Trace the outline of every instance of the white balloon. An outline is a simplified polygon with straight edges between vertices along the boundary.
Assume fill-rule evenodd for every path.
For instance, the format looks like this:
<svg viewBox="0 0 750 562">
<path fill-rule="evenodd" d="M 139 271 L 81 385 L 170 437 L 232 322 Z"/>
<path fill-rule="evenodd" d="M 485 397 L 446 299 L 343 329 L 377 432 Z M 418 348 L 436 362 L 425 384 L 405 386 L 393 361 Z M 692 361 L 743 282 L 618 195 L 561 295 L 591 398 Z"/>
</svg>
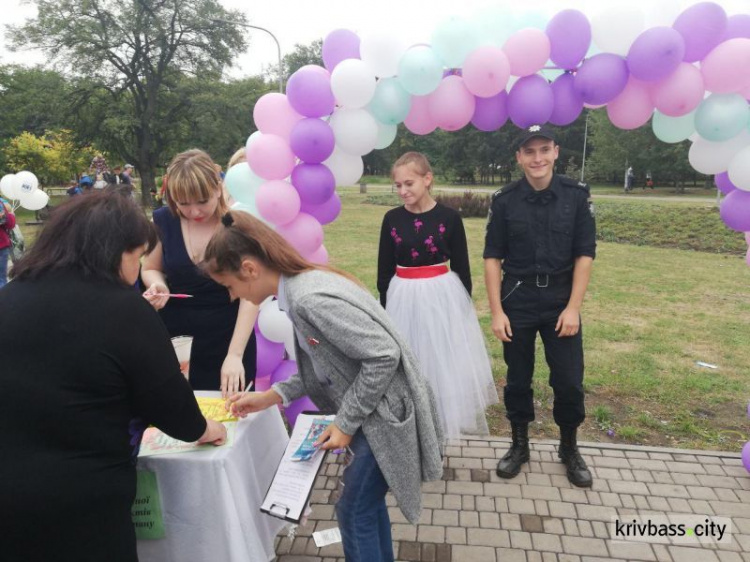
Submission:
<svg viewBox="0 0 750 562">
<path fill-rule="evenodd" d="M 397 136 L 397 125 L 385 124 L 377 120 L 378 134 L 377 143 L 375 147 L 377 149 L 384 149 L 391 145 Z"/>
<path fill-rule="evenodd" d="M 371 68 L 364 61 L 357 59 L 346 59 L 337 65 L 331 75 L 331 88 L 336 99 L 341 106 L 347 108 L 361 108 L 368 104 L 373 97 L 376 86 L 376 77 Z"/>
<path fill-rule="evenodd" d="M 285 339 L 283 343 L 286 351 L 290 360 L 296 360 L 295 339 L 293 331 L 289 338 Z"/>
<path fill-rule="evenodd" d="M 364 164 L 361 157 L 349 154 L 336 147 L 333 153 L 324 163 L 334 175 L 337 186 L 347 186 L 356 184 L 361 177 L 364 171 Z"/>
<path fill-rule="evenodd" d="M 8 199 L 17 199 L 14 186 L 15 184 L 15 174 L 7 174 L 0 179 L 0 193 Z"/>
<path fill-rule="evenodd" d="M 604 11 L 591 18 L 592 36 L 593 41 L 602 51 L 624 56 L 628 54 L 631 45 L 645 28 L 645 14 L 639 9 L 624 6 L 611 8 L 608 2 Z"/>
<path fill-rule="evenodd" d="M 330 124 L 335 136 L 336 145 L 346 152 L 358 156 L 362 156 L 372 151 L 377 144 L 378 132 L 377 122 L 370 112 L 363 109 L 337 109 L 331 117 Z"/>
<path fill-rule="evenodd" d="M 750 145 L 750 132 L 746 129 L 739 134 L 728 141 L 718 142 L 714 142 L 708 141 L 700 137 L 691 145 L 688 156 L 690 163 L 695 170 L 701 173 L 709 175 L 717 174 L 726 171 L 734 157 L 744 148 Z"/>
<path fill-rule="evenodd" d="M 42 190 L 36 189 L 37 190 L 25 194 L 20 197 L 20 204 L 23 208 L 34 211 L 44 208 L 49 203 L 49 195 Z"/>
<path fill-rule="evenodd" d="M 29 195 L 38 190 L 39 183 L 37 177 L 32 172 L 26 171 L 22 171 L 15 174 L 14 183 L 14 191 L 16 195 L 16 198 L 21 199 L 26 196 Z"/>
<path fill-rule="evenodd" d="M 745 191 L 750 191 L 750 144 L 735 154 L 730 163 L 728 169 L 729 178 L 736 187 Z"/>
<path fill-rule="evenodd" d="M 272 342 L 282 343 L 288 339 L 293 332 L 293 327 L 285 312 L 281 311 L 278 306 L 278 301 L 268 301 L 260 307 L 260 311 L 258 317 L 258 326 L 263 336 Z"/>
<path fill-rule="evenodd" d="M 401 58 L 407 49 L 408 45 L 399 37 L 378 31 L 361 37 L 360 50 L 361 58 L 374 72 L 377 77 L 390 77 L 395 76 L 398 72 L 398 64 Z"/>
</svg>

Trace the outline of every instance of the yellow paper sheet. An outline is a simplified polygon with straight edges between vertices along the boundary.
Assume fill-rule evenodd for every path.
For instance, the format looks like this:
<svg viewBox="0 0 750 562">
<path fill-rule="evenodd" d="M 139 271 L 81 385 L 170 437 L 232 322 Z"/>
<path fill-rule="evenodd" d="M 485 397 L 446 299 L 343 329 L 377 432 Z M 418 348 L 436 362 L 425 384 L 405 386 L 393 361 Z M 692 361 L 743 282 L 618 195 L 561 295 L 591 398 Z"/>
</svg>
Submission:
<svg viewBox="0 0 750 562">
<path fill-rule="evenodd" d="M 221 398 L 197 397 L 197 401 L 201 411 L 206 419 L 209 419 L 220 422 L 231 421 L 237 421 L 236 417 L 226 410 L 225 405 L 226 401 Z"/>
</svg>

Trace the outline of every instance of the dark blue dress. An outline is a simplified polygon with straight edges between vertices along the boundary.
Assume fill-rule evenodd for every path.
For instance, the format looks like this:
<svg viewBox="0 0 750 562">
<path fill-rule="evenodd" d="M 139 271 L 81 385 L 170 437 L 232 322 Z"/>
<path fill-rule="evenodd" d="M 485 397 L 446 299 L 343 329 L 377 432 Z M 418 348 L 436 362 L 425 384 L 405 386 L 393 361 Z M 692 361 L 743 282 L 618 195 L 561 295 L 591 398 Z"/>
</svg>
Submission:
<svg viewBox="0 0 750 562">
<path fill-rule="evenodd" d="M 194 336 L 189 371 L 190 383 L 194 390 L 219 390 L 221 380 L 221 367 L 227 354 L 237 318 L 239 307 L 239 300 L 232 302 L 226 288 L 218 284 L 202 272 L 191 260 L 186 249 L 179 218 L 173 215 L 167 206 L 154 211 L 153 219 L 158 230 L 163 252 L 163 270 L 171 292 L 190 294 L 193 298 L 179 299 L 171 298 L 159 312 L 171 336 L 187 335 Z M 253 332 L 247 345 L 243 356 L 246 384 L 256 377 L 256 340 Z"/>
</svg>

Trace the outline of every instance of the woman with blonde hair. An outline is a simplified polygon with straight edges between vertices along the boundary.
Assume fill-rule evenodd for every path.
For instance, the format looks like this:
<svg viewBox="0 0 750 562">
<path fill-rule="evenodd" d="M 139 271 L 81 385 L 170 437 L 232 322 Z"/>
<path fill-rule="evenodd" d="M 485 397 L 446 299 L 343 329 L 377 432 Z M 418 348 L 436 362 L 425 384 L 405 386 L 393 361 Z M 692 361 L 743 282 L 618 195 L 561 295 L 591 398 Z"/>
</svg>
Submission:
<svg viewBox="0 0 750 562">
<path fill-rule="evenodd" d="M 159 232 L 159 243 L 144 261 L 142 279 L 148 288 L 144 295 L 159 312 L 172 336 L 187 335 L 193 336 L 189 373 L 190 383 L 195 390 L 221 390 L 224 395 L 242 390 L 249 381 L 255 379 L 256 361 L 256 347 L 253 329 L 258 310 L 257 306 L 247 301 L 233 300 L 225 289 L 203 274 L 197 265 L 203 260 L 205 248 L 213 234 L 221 227 L 220 218 L 228 210 L 221 179 L 211 158 L 204 151 L 193 149 L 175 156 L 167 171 L 169 179 L 165 196 L 168 207 L 155 210 L 153 218 Z M 192 295 L 188 298 L 169 298 L 172 293 Z"/>
<path fill-rule="evenodd" d="M 305 261 L 281 236 L 247 213 L 229 212 L 222 220 L 225 226 L 214 235 L 205 252 L 205 268 L 214 280 L 228 288 L 232 295 L 258 303 L 277 294 L 279 307 L 289 316 L 294 328 L 298 374 L 264 392 L 234 394 L 229 401 L 234 412 L 242 416 L 308 395 L 320 410 L 336 412 L 335 420 L 318 439 L 318 446 L 326 449 L 347 448 L 347 467 L 343 474 L 343 491 L 336 507 L 347 562 L 392 562 L 393 558 L 390 521 L 384 499 L 389 487 L 405 517 L 415 525 L 421 512 L 421 482 L 442 478 L 442 437 L 432 394 L 402 338 L 372 295 L 350 275 Z"/>
</svg>

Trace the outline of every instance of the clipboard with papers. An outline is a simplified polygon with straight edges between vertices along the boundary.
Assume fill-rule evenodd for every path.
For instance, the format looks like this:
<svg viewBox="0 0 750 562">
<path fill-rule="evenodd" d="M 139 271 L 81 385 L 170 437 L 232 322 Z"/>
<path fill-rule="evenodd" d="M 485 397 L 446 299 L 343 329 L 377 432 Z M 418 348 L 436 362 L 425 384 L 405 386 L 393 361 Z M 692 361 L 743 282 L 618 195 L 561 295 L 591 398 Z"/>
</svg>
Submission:
<svg viewBox="0 0 750 562">
<path fill-rule="evenodd" d="M 308 460 L 300 461 L 293 458 L 316 420 L 333 421 L 336 416 L 317 413 L 303 413 L 298 416 L 288 444 L 264 499 L 260 509 L 264 513 L 294 523 L 299 523 L 309 502 L 316 478 L 328 451 L 321 450 L 316 453 Z"/>
</svg>

